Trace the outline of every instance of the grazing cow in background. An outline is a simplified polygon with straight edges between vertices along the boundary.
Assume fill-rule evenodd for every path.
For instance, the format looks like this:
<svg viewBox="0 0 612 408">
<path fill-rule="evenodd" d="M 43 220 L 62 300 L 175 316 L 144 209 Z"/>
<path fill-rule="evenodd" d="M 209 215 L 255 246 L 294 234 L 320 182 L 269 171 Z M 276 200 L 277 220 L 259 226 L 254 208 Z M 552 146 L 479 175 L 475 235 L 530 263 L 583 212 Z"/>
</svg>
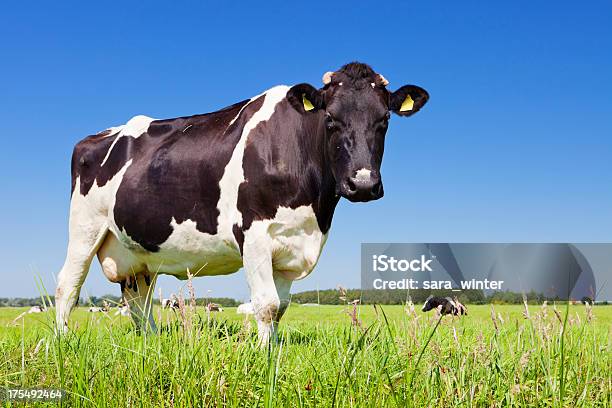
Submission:
<svg viewBox="0 0 612 408">
<path fill-rule="evenodd" d="M 438 309 L 441 315 L 445 315 L 449 314 L 454 315 L 467 315 L 467 308 L 458 301 L 457 298 L 452 299 L 449 297 L 439 297 L 429 296 L 426 300 L 421 311 L 426 312 L 434 309 Z"/>
<path fill-rule="evenodd" d="M 101 307 L 91 306 L 93 307 L 89 307 L 88 312 L 93 313 L 98 313 L 102 312 L 106 313 L 108 311 L 105 307 Z"/>
<path fill-rule="evenodd" d="M 236 309 L 237 314 L 241 314 L 250 315 L 254 314 L 253 308 L 251 303 L 246 303 L 238 305 L 237 310 Z"/>
<path fill-rule="evenodd" d="M 223 310 L 223 309 L 220 305 L 213 303 L 208 303 L 206 307 L 209 312 L 222 312 Z"/>
<path fill-rule="evenodd" d="M 425 90 L 413 85 L 405 85 L 393 92 L 387 89 L 387 80 L 366 64 L 351 63 L 323 76 L 323 87 L 318 89 L 308 84 L 274 87 L 261 94 L 212 113 L 161 120 L 138 115 L 123 125 L 107 129 L 77 143 L 72 156 L 72 186 L 67 257 L 59 274 L 56 292 L 58 326 L 65 329 L 93 257 L 97 255 L 107 279 L 119 284 L 137 325 L 156 327 L 151 312 L 151 300 L 156 273 L 167 274 L 186 280 L 188 270 L 197 276 L 230 274 L 243 267 L 250 289 L 260 340 L 266 342 L 287 307 L 292 282 L 308 275 L 317 263 L 331 225 L 335 208 L 341 196 L 353 202 L 364 202 L 381 198 L 383 191 L 380 169 L 390 112 L 407 117 L 421 109 L 430 97 Z"/>
<path fill-rule="evenodd" d="M 46 307 L 38 305 L 35 305 L 30 308 L 27 313 L 29 314 L 36 313 L 41 313 L 46 311 L 47 310 Z"/>
<path fill-rule="evenodd" d="M 162 308 L 165 309 L 178 309 L 179 307 L 179 303 L 175 295 L 173 295 L 169 298 L 166 298 L 162 299 L 161 304 Z"/>
<path fill-rule="evenodd" d="M 113 314 L 116 316 L 120 315 L 123 316 L 130 316 L 130 312 L 129 307 L 128 305 L 119 305 L 116 312 Z"/>
</svg>

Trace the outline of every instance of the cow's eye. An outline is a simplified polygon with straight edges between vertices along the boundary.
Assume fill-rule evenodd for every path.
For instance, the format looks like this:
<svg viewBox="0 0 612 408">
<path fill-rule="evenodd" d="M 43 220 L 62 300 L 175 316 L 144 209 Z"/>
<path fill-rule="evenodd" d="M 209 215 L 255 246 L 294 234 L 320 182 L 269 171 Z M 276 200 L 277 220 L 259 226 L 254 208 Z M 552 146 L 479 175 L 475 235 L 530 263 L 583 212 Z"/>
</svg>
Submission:
<svg viewBox="0 0 612 408">
<path fill-rule="evenodd" d="M 328 130 L 332 130 L 334 129 L 336 125 L 334 120 L 330 113 L 326 113 L 325 118 L 325 125 L 327 129 Z"/>
</svg>

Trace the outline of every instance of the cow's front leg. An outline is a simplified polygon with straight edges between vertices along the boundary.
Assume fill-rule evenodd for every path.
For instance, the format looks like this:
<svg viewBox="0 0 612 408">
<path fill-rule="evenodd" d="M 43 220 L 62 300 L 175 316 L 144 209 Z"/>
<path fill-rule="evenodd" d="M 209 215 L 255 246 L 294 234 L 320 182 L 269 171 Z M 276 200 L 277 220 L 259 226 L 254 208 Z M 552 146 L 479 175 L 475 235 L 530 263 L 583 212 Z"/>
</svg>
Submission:
<svg viewBox="0 0 612 408">
<path fill-rule="evenodd" d="M 251 295 L 251 302 L 258 327 L 258 333 L 260 345 L 267 345 L 271 337 L 275 332 L 279 314 L 281 307 L 281 300 L 277 291 L 273 274 L 271 245 L 270 241 L 265 234 L 258 234 L 254 229 L 259 226 L 253 226 L 245 236 L 243 248 L 243 263 L 245 272 L 250 289 Z"/>
</svg>

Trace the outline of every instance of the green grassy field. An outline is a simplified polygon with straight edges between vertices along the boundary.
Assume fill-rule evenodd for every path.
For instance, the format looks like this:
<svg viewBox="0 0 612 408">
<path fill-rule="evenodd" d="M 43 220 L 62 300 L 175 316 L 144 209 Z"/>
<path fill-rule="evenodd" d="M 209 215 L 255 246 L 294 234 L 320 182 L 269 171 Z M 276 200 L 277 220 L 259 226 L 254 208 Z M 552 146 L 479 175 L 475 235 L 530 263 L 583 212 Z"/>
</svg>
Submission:
<svg viewBox="0 0 612 408">
<path fill-rule="evenodd" d="M 522 306 L 495 306 L 493 320 L 490 306 L 469 306 L 469 316 L 461 318 L 444 317 L 439 323 L 434 313 L 409 313 L 401 306 L 358 307 L 360 325 L 354 325 L 347 306 L 304 306 L 292 305 L 283 319 L 278 342 L 268 349 L 257 347 L 254 323 L 229 309 L 209 316 L 201 309 L 183 319 L 172 312 L 163 312 L 160 334 L 154 336 L 138 334 L 131 326 L 129 318 L 96 313 L 92 314 L 81 308 L 73 312 L 71 323 L 77 329 L 58 339 L 52 333 L 52 311 L 12 321 L 26 309 L 0 308 L 0 378 L 4 387 L 38 387 L 61 388 L 68 391 L 65 406 L 143 406 L 166 407 L 231 406 L 432 406 L 443 407 L 466 406 L 611 406 L 611 358 L 612 306 L 595 306 L 589 314 L 583 305 L 569 305 L 565 333 L 562 337 L 566 305 L 557 306 L 559 317 L 551 307 L 529 306 L 529 318 L 524 318 Z M 158 324 L 161 311 L 155 309 Z"/>
</svg>

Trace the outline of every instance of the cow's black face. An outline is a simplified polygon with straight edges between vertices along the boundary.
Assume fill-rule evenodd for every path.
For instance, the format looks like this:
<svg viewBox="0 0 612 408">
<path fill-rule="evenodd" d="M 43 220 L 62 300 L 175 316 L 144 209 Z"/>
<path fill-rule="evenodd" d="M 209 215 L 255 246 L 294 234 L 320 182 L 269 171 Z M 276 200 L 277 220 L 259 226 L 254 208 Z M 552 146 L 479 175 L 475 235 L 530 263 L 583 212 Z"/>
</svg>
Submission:
<svg viewBox="0 0 612 408">
<path fill-rule="evenodd" d="M 331 85 L 327 91 L 328 96 L 324 114 L 324 122 L 327 144 L 327 152 L 330 159 L 332 172 L 336 181 L 336 193 L 352 201 L 368 201 L 377 199 L 383 196 L 383 188 L 380 171 L 384 147 L 384 141 L 389 119 L 389 113 L 386 101 L 386 91 L 366 83 L 347 86 L 343 83 Z"/>
<path fill-rule="evenodd" d="M 345 66 L 337 72 L 325 74 L 323 79 L 325 86 L 318 90 L 308 84 L 297 85 L 290 89 L 287 96 L 294 108 L 305 115 L 317 114 L 317 118 L 321 123 L 320 129 L 325 133 L 325 150 L 332 174 L 336 182 L 336 193 L 354 202 L 364 202 L 381 198 L 384 193 L 380 170 L 384 148 L 384 142 L 391 110 L 401 116 L 408 116 L 417 111 L 425 104 L 428 98 L 427 92 L 421 88 L 408 85 L 391 94 L 386 88 L 387 81 L 365 64 L 353 63 Z"/>
</svg>

